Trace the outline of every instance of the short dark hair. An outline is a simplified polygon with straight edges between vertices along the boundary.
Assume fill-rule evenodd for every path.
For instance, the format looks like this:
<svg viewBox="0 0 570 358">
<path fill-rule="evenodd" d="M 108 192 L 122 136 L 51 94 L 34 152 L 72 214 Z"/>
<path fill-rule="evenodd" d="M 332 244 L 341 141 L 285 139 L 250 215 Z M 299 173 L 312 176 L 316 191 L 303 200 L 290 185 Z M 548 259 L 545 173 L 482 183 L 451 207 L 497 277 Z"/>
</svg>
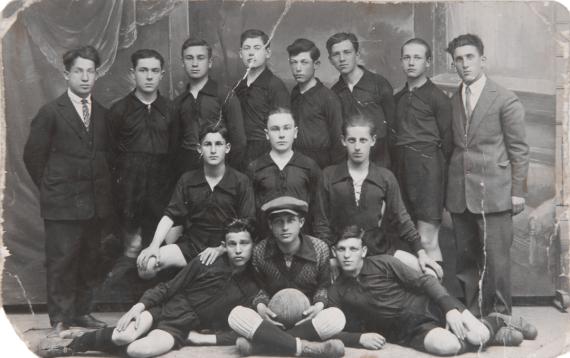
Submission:
<svg viewBox="0 0 570 358">
<path fill-rule="evenodd" d="M 425 47 L 425 55 L 426 59 L 431 60 L 432 56 L 432 53 L 431 48 L 428 43 L 424 40 L 420 38 L 412 38 L 404 43 L 401 48 L 401 57 L 403 54 L 403 50 L 406 45 L 411 44 L 416 44 L 421 45 Z"/>
<path fill-rule="evenodd" d="M 63 57 L 62 57 L 65 70 L 69 71 L 73 65 L 76 59 L 79 57 L 93 61 L 95 65 L 95 68 L 98 68 L 100 64 L 100 58 L 98 53 L 96 49 L 92 46 L 88 45 L 89 46 L 83 46 L 78 48 L 72 49 L 64 53 Z"/>
<path fill-rule="evenodd" d="M 246 40 L 252 38 L 261 38 L 264 45 L 268 48 L 270 47 L 269 38 L 267 34 L 261 30 L 257 29 L 248 29 L 243 32 L 240 37 L 240 47 L 242 46 L 245 41 Z"/>
<path fill-rule="evenodd" d="M 455 49 L 462 46 L 471 45 L 477 48 L 479 55 L 484 55 L 484 47 L 483 43 L 481 39 L 478 35 L 467 33 L 469 34 L 464 34 L 457 37 L 450 41 L 446 50 L 453 58 Z"/>
<path fill-rule="evenodd" d="M 202 127 L 199 133 L 199 143 L 200 141 L 200 144 L 207 134 L 212 133 L 218 133 L 223 137 L 227 144 L 228 142 L 229 144 L 229 134 L 227 128 L 223 126 L 220 122 L 215 122 L 217 123 L 208 123 L 203 126 Z"/>
<path fill-rule="evenodd" d="M 296 121 L 290 109 L 283 107 L 277 107 L 273 109 L 268 113 L 267 119 L 269 119 L 270 116 L 277 114 L 289 114 L 295 123 L 296 123 Z"/>
<path fill-rule="evenodd" d="M 349 225 L 345 227 L 340 232 L 338 236 L 338 240 L 335 242 L 337 243 L 343 240 L 352 238 L 356 238 L 362 240 L 363 237 L 365 232 L 362 228 L 357 225 Z"/>
<path fill-rule="evenodd" d="M 359 48 L 359 43 L 357 38 L 355 34 L 354 33 L 344 32 L 340 32 L 333 35 L 327 40 L 326 45 L 327 50 L 330 56 L 332 49 L 333 46 L 338 43 L 348 40 L 352 43 L 355 51 L 358 52 Z"/>
<path fill-rule="evenodd" d="M 292 44 L 287 47 L 286 49 L 290 57 L 295 56 L 301 53 L 305 52 L 309 52 L 312 60 L 315 61 L 319 59 L 320 55 L 320 51 L 313 41 L 304 38 L 300 38 L 295 40 Z"/>
<path fill-rule="evenodd" d="M 370 131 L 370 135 L 372 136 L 376 134 L 376 126 L 373 120 L 366 116 L 360 114 L 356 114 L 347 118 L 343 123 L 342 128 L 342 132 L 345 137 L 347 134 L 347 128 L 352 127 L 361 126 L 365 126 L 369 127 Z"/>
<path fill-rule="evenodd" d="M 157 51 L 153 49 L 140 49 L 136 51 L 131 55 L 131 62 L 134 70 L 136 68 L 140 59 L 154 58 L 158 60 L 159 60 L 161 69 L 164 68 L 164 61 L 165 63 L 163 56 Z"/>
<path fill-rule="evenodd" d="M 212 58 L 212 49 L 208 42 L 206 40 L 192 37 L 191 37 L 184 41 L 184 42 L 181 49 L 181 55 L 183 56 L 186 49 L 190 47 L 200 46 L 204 46 L 207 48 L 208 58 Z"/>
<path fill-rule="evenodd" d="M 252 219 L 246 218 L 234 218 L 229 221 L 225 226 L 226 234 L 230 233 L 249 232 L 253 236 L 254 230 L 254 224 Z"/>
</svg>

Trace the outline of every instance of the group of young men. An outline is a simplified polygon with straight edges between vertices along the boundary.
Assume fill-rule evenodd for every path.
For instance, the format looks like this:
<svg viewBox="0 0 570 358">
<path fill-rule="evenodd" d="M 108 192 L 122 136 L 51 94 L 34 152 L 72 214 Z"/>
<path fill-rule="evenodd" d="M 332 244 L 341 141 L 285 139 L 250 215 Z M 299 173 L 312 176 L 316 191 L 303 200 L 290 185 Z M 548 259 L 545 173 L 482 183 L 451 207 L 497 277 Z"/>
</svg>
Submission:
<svg viewBox="0 0 570 358">
<path fill-rule="evenodd" d="M 447 49 L 463 82 L 451 100 L 427 78 L 432 56 L 429 44 L 415 37 L 401 47 L 401 60 L 407 85 L 395 95 L 389 81 L 360 65 L 359 42 L 353 33 L 336 33 L 325 42 L 330 61 L 341 75 L 330 90 L 315 76 L 321 52 L 311 40 L 297 39 L 287 48 L 291 71 L 297 83 L 291 93 L 269 69 L 270 39 L 261 30 L 248 30 L 241 34 L 239 55 L 247 69 L 242 79 L 230 90 L 218 84 L 208 75 L 213 63 L 212 48 L 203 40 L 191 38 L 182 44 L 182 61 L 189 80 L 187 90 L 171 102 L 157 91 L 164 72 L 164 58 L 154 50 L 137 50 L 131 57 L 135 90 L 106 110 L 90 96 L 100 59 L 95 49 L 87 45 L 63 55 L 68 92 L 40 109 L 32 124 L 23 159 L 34 182 L 39 188 L 41 209 L 45 223 L 49 319 L 57 335 L 41 342 L 39 354 L 48 357 L 95 350 L 126 353 L 133 357 L 153 357 L 188 344 L 237 345 L 240 355 L 271 354 L 341 358 L 345 346 L 379 349 L 388 341 L 439 355 L 456 354 L 492 344 L 516 345 L 537 335 L 533 326 L 511 314 L 509 251 L 513 236 L 511 215 L 524 210 L 524 184 L 528 169 L 528 147 L 525 142 L 524 111 L 516 96 L 484 75 L 485 56 L 481 39 L 467 33 L 452 40 Z M 91 316 L 93 277 L 103 221 L 115 215 L 126 256 L 135 260 L 140 277 L 147 280 L 169 266 L 181 269 L 172 280 L 148 290 L 113 328 Z M 464 304 L 450 295 L 441 284 L 443 259 L 437 237 L 445 206 L 452 216 L 457 246 L 457 275 L 464 292 Z M 287 289 L 295 289 L 310 302 L 294 325 L 284 323 L 271 298 Z M 97 329 L 78 335 L 69 330 L 70 325 Z"/>
</svg>

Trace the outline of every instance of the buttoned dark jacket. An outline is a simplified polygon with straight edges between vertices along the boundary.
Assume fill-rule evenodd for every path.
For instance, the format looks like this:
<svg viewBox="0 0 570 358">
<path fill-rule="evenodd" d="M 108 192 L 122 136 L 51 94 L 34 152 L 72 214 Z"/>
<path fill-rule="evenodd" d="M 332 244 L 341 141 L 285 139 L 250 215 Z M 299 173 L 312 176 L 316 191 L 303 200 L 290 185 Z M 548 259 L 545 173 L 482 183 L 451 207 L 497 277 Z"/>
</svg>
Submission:
<svg viewBox="0 0 570 358">
<path fill-rule="evenodd" d="M 362 185 L 358 206 L 355 200 L 353 181 L 348 171 L 347 162 L 325 168 L 322 175 L 318 191 L 313 233 L 318 237 L 331 245 L 335 244 L 338 236 L 347 225 L 357 225 L 366 231 L 362 239 L 368 248 L 369 255 L 374 255 L 387 253 L 393 254 L 395 250 L 393 238 L 398 238 L 408 243 L 414 253 L 422 249 L 419 235 L 405 208 L 396 179 L 392 173 L 388 170 L 370 163 L 369 172 Z M 382 216 L 382 206 L 385 202 L 385 212 Z"/>
<path fill-rule="evenodd" d="M 294 147 L 317 162 L 321 168 L 340 162 L 345 156 L 346 151 L 341 143 L 342 127 L 343 120 L 342 109 L 338 96 L 331 90 L 325 87 L 318 78 L 316 85 L 305 92 L 301 93 L 298 85 L 293 88 L 291 95 L 291 110 L 299 129 L 297 139 L 295 140 Z"/>
<path fill-rule="evenodd" d="M 245 150 L 246 142 L 246 138 L 240 103 L 234 92 L 219 85 L 213 79 L 209 78 L 205 85 L 199 92 L 195 99 L 188 89 L 174 100 L 174 119 L 179 127 L 179 136 L 180 146 L 185 149 L 194 150 L 199 146 L 199 133 L 201 128 L 207 124 L 211 124 L 215 123 L 221 119 L 223 124 L 227 129 L 232 147 L 228 160 L 235 168 L 239 165 Z"/>
<path fill-rule="evenodd" d="M 365 117 L 373 120 L 376 126 L 376 134 L 379 139 L 387 137 L 390 132 L 394 129 L 395 113 L 395 104 L 393 96 L 393 89 L 389 82 L 382 76 L 371 72 L 364 67 L 360 66 L 364 73 L 360 80 L 356 84 L 351 92 L 341 75 L 338 81 L 333 85 L 332 89 L 339 97 L 341 101 L 343 110 L 343 115 L 345 120 L 353 115 L 361 114 Z"/>
<path fill-rule="evenodd" d="M 265 129 L 269 113 L 279 107 L 290 108 L 290 98 L 288 90 L 281 79 L 276 76 L 267 68 L 247 87 L 246 79 L 242 79 L 238 84 L 235 91 L 240 101 L 242 110 L 246 136 L 248 141 L 266 141 L 264 129 Z"/>
<path fill-rule="evenodd" d="M 66 92 L 57 99 L 43 106 L 32 121 L 29 137 L 24 149 L 24 161 L 31 178 L 40 190 L 40 205 L 42 218 L 49 220 L 84 220 L 98 217 L 103 218 L 112 213 L 111 192 L 111 180 L 108 162 L 109 139 L 105 121 L 106 109 L 96 101 L 92 100 L 90 127 L 88 132 Z"/>
</svg>

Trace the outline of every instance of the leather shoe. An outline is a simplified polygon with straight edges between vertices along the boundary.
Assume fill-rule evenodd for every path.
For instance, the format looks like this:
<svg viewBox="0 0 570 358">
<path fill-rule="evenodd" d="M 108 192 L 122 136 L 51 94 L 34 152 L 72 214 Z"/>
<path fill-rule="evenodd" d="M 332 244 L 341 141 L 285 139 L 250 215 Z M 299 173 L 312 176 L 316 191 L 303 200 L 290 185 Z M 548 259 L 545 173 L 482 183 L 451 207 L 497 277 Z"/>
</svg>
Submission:
<svg viewBox="0 0 570 358">
<path fill-rule="evenodd" d="M 72 356 L 74 353 L 72 347 L 73 339 L 64 339 L 57 337 L 48 337 L 41 340 L 36 349 L 36 354 L 43 358 L 47 358 L 67 356 Z"/>
<path fill-rule="evenodd" d="M 105 322 L 98 320 L 88 313 L 87 315 L 80 316 L 75 318 L 72 322 L 72 324 L 78 326 L 88 328 L 103 328 L 107 326 Z"/>
<path fill-rule="evenodd" d="M 506 325 L 515 329 L 522 333 L 524 340 L 534 340 L 537 336 L 538 333 L 536 327 L 525 320 L 519 316 L 511 316 L 495 312 L 490 314 L 489 313 L 489 317 L 499 317 L 504 320 Z"/>
<path fill-rule="evenodd" d="M 513 346 L 518 346 L 522 343 L 523 339 L 523 334 L 514 328 L 509 326 L 501 327 L 495 335 L 492 340 L 490 345 Z"/>
</svg>

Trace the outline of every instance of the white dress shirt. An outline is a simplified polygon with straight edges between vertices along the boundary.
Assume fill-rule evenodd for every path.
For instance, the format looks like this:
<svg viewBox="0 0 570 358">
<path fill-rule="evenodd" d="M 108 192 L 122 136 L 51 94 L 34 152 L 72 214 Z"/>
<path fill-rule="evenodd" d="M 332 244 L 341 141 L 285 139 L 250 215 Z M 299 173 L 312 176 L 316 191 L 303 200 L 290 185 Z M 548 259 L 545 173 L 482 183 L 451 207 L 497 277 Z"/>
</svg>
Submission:
<svg viewBox="0 0 570 358">
<path fill-rule="evenodd" d="M 68 88 L 67 92 L 69 97 L 81 120 L 83 121 L 83 106 L 82 102 L 81 102 L 83 98 L 79 96 L 74 93 Z M 92 103 L 91 96 L 90 94 L 87 98 L 86 96 L 90 117 L 92 113 Z"/>
<path fill-rule="evenodd" d="M 480 97 L 484 87 L 486 83 L 486 78 L 485 74 L 482 74 L 481 77 L 469 85 L 471 92 L 471 102 L 470 100 L 471 108 L 471 112 L 472 114 Z M 465 90 L 467 86 L 464 82 L 462 85 L 462 100 L 465 109 L 466 107 L 466 97 Z"/>
</svg>

